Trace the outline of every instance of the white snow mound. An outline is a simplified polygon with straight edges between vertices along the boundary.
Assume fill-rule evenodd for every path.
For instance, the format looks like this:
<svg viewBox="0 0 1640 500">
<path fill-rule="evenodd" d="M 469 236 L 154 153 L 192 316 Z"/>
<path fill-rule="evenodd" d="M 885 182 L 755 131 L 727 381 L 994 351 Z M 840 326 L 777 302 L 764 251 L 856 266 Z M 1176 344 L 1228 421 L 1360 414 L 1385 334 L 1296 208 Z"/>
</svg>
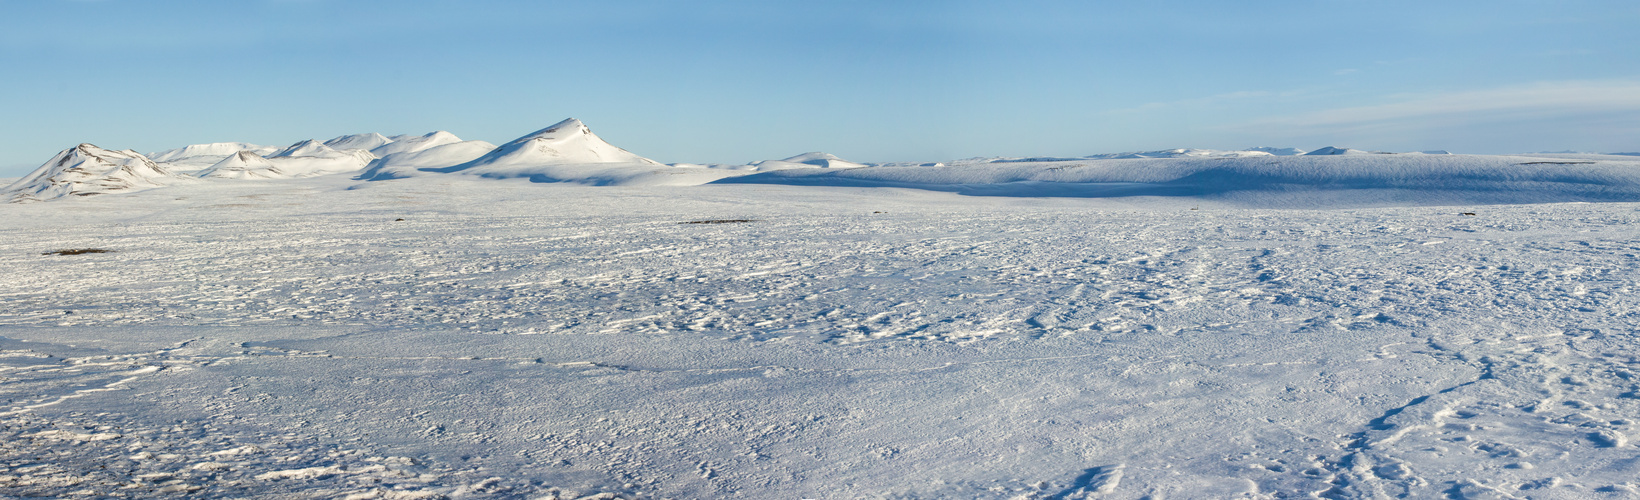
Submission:
<svg viewBox="0 0 1640 500">
<path fill-rule="evenodd" d="M 11 203 L 48 200 L 70 196 L 85 196 L 138 191 L 166 186 L 183 179 L 141 154 L 131 150 L 117 151 L 104 149 L 91 144 L 81 144 L 73 148 L 66 149 L 28 175 L 0 190 L 0 197 Z"/>
</svg>

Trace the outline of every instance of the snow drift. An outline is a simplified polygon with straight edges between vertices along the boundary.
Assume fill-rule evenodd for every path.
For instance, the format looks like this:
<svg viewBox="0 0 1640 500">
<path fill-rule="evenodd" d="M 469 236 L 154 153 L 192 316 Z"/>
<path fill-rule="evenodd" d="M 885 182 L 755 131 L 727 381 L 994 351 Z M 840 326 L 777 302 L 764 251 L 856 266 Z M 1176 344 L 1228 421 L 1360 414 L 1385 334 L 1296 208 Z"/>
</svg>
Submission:
<svg viewBox="0 0 1640 500">
<path fill-rule="evenodd" d="M 9 202 L 41 201 L 69 196 L 84 196 L 139 191 L 168 185 L 183 179 L 141 154 L 131 150 L 117 151 L 104 149 L 91 144 L 81 144 L 73 148 L 65 149 L 30 174 L 0 190 L 0 194 Z"/>
</svg>

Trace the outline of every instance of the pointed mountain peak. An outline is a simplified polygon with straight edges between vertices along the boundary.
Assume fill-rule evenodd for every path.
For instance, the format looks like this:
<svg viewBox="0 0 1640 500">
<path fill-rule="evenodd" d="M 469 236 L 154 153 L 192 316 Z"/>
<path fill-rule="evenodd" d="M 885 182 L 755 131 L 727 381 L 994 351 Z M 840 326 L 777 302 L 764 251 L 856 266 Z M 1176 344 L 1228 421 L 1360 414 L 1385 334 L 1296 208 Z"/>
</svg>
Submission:
<svg viewBox="0 0 1640 500">
<path fill-rule="evenodd" d="M 282 177 L 283 173 L 273 161 L 256 154 L 254 151 L 245 150 L 229 156 L 217 163 L 199 172 L 194 176 L 202 178 L 227 178 L 231 179 L 268 178 Z"/>
<path fill-rule="evenodd" d="M 589 128 L 576 118 L 568 118 L 549 127 L 524 136 L 509 143 L 514 144 L 536 139 L 555 140 L 561 140 L 570 139 L 580 135 L 593 135 Z"/>
</svg>

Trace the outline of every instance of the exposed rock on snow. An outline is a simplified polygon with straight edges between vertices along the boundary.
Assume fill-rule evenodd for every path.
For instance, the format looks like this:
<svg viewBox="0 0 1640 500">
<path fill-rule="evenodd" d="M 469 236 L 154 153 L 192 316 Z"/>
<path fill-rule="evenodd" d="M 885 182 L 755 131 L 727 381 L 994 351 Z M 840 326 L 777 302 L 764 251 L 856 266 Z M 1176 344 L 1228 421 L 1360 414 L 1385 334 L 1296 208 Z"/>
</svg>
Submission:
<svg viewBox="0 0 1640 500">
<path fill-rule="evenodd" d="M 0 195 L 8 202 L 40 201 L 70 196 L 84 196 L 137 191 L 169 185 L 183 178 L 158 165 L 150 159 L 132 150 L 116 151 L 104 149 L 90 144 L 81 144 L 73 148 L 65 149 L 33 172 L 0 191 Z"/>
</svg>

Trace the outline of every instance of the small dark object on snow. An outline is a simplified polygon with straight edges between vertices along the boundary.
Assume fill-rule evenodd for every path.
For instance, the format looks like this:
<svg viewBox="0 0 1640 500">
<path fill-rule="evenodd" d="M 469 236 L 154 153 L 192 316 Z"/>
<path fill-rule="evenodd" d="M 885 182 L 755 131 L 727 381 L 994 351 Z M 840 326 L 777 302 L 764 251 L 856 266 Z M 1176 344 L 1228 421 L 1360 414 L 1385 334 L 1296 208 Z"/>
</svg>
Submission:
<svg viewBox="0 0 1640 500">
<path fill-rule="evenodd" d="M 678 224 L 714 224 L 737 223 L 746 223 L 755 222 L 758 220 L 746 219 L 714 219 L 710 220 L 704 220 L 680 222 Z"/>
<path fill-rule="evenodd" d="M 406 220 L 402 218 L 398 218 L 394 220 L 397 221 L 404 221 Z"/>
<path fill-rule="evenodd" d="M 1476 213 L 1472 212 L 1463 212 L 1459 215 L 1466 216 L 1473 216 L 1477 215 Z"/>
<path fill-rule="evenodd" d="M 75 255 L 97 253 L 110 253 L 114 250 L 99 249 L 95 248 L 86 248 L 84 249 L 66 249 L 53 251 L 43 252 L 42 255 Z"/>
<path fill-rule="evenodd" d="M 879 211 L 875 211 L 872 213 L 876 214 L 880 214 L 885 213 L 887 212 Z"/>
</svg>

